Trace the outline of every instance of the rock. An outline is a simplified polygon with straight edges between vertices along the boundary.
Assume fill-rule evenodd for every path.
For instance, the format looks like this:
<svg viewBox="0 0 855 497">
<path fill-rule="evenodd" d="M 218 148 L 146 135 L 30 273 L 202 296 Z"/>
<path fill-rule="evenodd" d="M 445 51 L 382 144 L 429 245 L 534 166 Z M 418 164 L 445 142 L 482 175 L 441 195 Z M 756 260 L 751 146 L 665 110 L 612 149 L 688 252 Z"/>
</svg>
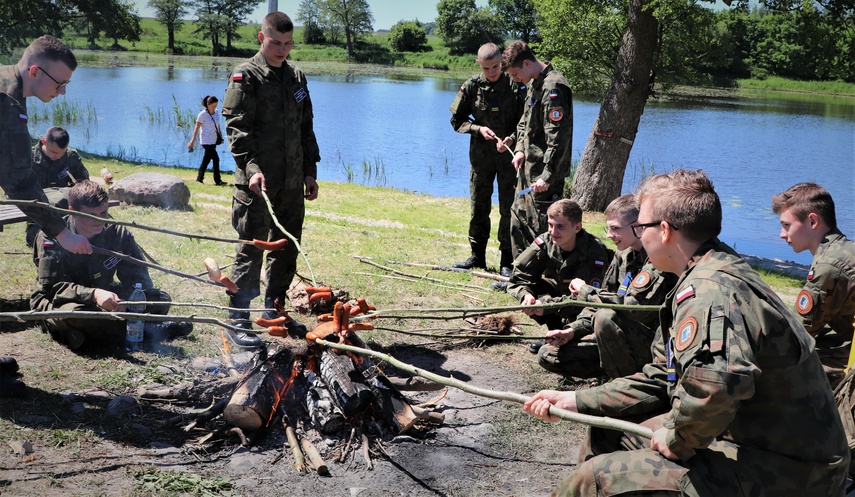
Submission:
<svg viewBox="0 0 855 497">
<path fill-rule="evenodd" d="M 213 372 L 221 368 L 221 363 L 217 360 L 210 357 L 199 356 L 199 357 L 194 358 L 190 365 L 191 369 L 198 371 L 202 371 Z"/>
<path fill-rule="evenodd" d="M 7 442 L 12 449 L 15 454 L 22 455 L 26 455 L 34 452 L 32 442 L 28 440 L 24 441 L 14 440 Z"/>
<path fill-rule="evenodd" d="M 139 205 L 152 205 L 167 209 L 181 209 L 188 205 L 190 198 L 190 190 L 179 177 L 157 173 L 135 173 L 113 183 L 109 191 L 110 198 L 125 203 Z"/>
<path fill-rule="evenodd" d="M 138 404 L 135 398 L 128 396 L 118 396 L 109 403 L 106 414 L 110 417 L 117 418 L 132 414 L 136 408 Z"/>
</svg>

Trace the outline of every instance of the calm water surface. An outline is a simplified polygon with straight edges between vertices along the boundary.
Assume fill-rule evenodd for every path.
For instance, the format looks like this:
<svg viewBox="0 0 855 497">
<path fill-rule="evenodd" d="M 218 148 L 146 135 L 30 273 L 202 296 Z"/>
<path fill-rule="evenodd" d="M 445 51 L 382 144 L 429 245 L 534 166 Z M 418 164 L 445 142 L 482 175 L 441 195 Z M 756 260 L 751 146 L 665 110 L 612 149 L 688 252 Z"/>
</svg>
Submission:
<svg viewBox="0 0 855 497">
<path fill-rule="evenodd" d="M 710 98 L 648 103 L 625 175 L 624 192 L 631 192 L 646 173 L 667 171 L 677 167 L 702 168 L 710 174 L 725 206 L 722 239 L 743 253 L 810 263 L 810 253 L 795 254 L 778 236 L 779 225 L 769 206 L 771 196 L 801 181 L 816 181 L 830 190 L 836 201 L 839 227 L 851 238 L 855 238 L 855 98 L 776 94 L 762 99 Z M 321 151 L 319 180 L 346 181 L 406 189 L 438 196 L 468 197 L 468 138 L 451 130 L 449 108 L 460 82 L 437 79 L 395 80 L 382 77 L 310 76 L 309 83 L 315 110 L 315 129 Z M 75 71 L 66 99 L 76 107 L 95 107 L 98 122 L 68 126 L 73 147 L 89 152 L 196 169 L 201 159 L 201 150 L 189 154 L 185 148 L 193 125 L 178 130 L 168 119 L 175 106 L 195 118 L 202 95 L 224 96 L 227 72 L 195 69 L 81 67 Z M 600 107 L 594 102 L 575 101 L 573 157 L 579 159 Z M 234 162 L 224 145 L 220 147 L 222 170 L 234 170 Z M 39 136 L 54 123 L 42 122 L 33 124 L 32 133 Z M 31 114 L 51 105 L 31 100 Z M 148 113 L 162 113 L 164 117 L 153 124 Z"/>
</svg>

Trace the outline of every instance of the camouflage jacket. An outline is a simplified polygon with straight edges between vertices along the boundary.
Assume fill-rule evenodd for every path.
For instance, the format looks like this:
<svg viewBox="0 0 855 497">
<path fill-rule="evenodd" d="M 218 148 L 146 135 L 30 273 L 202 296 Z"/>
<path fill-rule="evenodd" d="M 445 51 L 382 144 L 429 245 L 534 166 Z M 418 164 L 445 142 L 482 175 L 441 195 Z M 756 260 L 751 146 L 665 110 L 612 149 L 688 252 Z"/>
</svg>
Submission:
<svg viewBox="0 0 855 497">
<path fill-rule="evenodd" d="M 661 326 L 653 343 L 653 361 L 640 372 L 593 388 L 576 391 L 577 409 L 582 413 L 621 417 L 666 414 L 664 425 L 668 447 L 685 461 L 717 439 L 730 441 L 740 446 L 741 471 L 754 481 L 765 481 L 762 495 L 832 496 L 829 485 L 840 485 L 848 469 L 849 451 L 834 398 L 810 336 L 793 313 L 735 251 L 717 240 L 704 244 L 693 257 L 660 311 Z M 672 357 L 674 371 L 669 379 L 668 357 Z"/>
<path fill-rule="evenodd" d="M 97 254 L 73 254 L 64 249 L 53 240 L 40 233 L 33 246 L 33 260 L 38 269 L 35 289 L 30 300 L 31 308 L 36 310 L 62 306 L 67 303 L 77 303 L 95 306 L 94 289 L 102 289 L 112 291 L 124 299 L 128 297 L 136 283 L 141 283 L 144 290 L 152 288 L 152 281 L 146 268 L 113 256 Z M 89 239 L 92 245 L 130 256 L 142 260 L 143 256 L 131 232 L 121 226 L 109 223 L 101 233 Z M 72 233 L 76 232 L 71 221 L 71 216 L 66 216 L 67 226 Z"/>
<path fill-rule="evenodd" d="M 482 138 L 479 131 L 482 126 L 486 126 L 493 130 L 500 140 L 509 137 L 514 138 L 518 123 L 522 115 L 526 96 L 526 88 L 524 84 L 518 84 L 503 72 L 496 82 L 491 83 L 481 74 L 472 77 L 464 82 L 452 103 L 450 109 L 452 116 L 450 122 L 455 131 L 471 135 L 470 140 L 470 158 L 481 156 L 494 156 L 500 153 L 496 151 L 496 141 L 488 141 Z M 508 153 L 509 164 L 511 159 Z"/>
<path fill-rule="evenodd" d="M 57 160 L 53 160 L 44 154 L 40 141 L 33 149 L 33 169 L 39 183 L 43 188 L 54 187 L 68 187 L 73 186 L 74 181 L 81 181 L 89 178 L 89 174 L 76 150 L 70 149 Z"/>
<path fill-rule="evenodd" d="M 535 194 L 538 199 L 552 198 L 555 193 L 562 197 L 565 180 L 570 173 L 573 129 L 572 90 L 565 78 L 548 64 L 544 70 L 529 86 L 524 114 L 518 124 L 515 152 L 525 152 L 525 166 L 520 171 L 519 187 L 524 188 L 541 178 L 549 184 L 549 190 Z"/>
<path fill-rule="evenodd" d="M 47 204 L 48 200 L 38 182 L 32 167 L 32 142 L 28 129 L 28 118 L 25 99 L 23 95 L 23 79 L 16 66 L 0 67 L 0 186 L 10 199 L 23 200 L 37 200 Z M 65 223 L 59 214 L 48 210 L 32 207 L 22 207 L 21 210 L 51 236 L 56 236 L 64 229 Z"/>
<path fill-rule="evenodd" d="M 612 256 L 611 250 L 605 246 L 601 240 L 583 229 L 577 235 L 576 248 L 570 252 L 565 252 L 556 245 L 548 233 L 541 234 L 514 262 L 514 268 L 507 291 L 521 302 L 527 294 L 532 294 L 543 303 L 561 301 L 563 296 L 569 295 L 569 283 L 574 278 L 581 278 L 594 287 L 601 287 L 606 267 L 606 263 Z"/>
<path fill-rule="evenodd" d="M 677 280 L 677 275 L 660 271 L 652 265 L 644 249 L 637 251 L 629 248 L 623 251 L 616 253 L 606 272 L 601 289 L 590 285 L 583 285 L 579 292 L 578 299 L 590 302 L 637 305 L 661 305 Z M 582 337 L 593 333 L 593 318 L 597 308 L 585 308 L 572 325 L 575 337 Z M 621 316 L 655 329 L 659 323 L 658 313 L 650 311 L 628 311 L 622 310 L 616 312 Z"/>
<path fill-rule="evenodd" d="M 838 230 L 833 230 L 825 236 L 817 250 L 812 262 L 805 285 L 797 298 L 796 309 L 807 331 L 815 336 L 832 329 L 842 336 L 851 339 L 853 335 L 853 322 L 855 318 L 855 242 L 849 240 Z"/>
<path fill-rule="evenodd" d="M 250 177 L 259 172 L 264 174 L 267 188 L 303 188 L 305 176 L 317 178 L 317 164 L 320 160 L 319 149 L 313 129 L 313 109 L 305 75 L 297 68 L 285 62 L 282 67 L 284 78 L 280 78 L 274 68 L 269 67 L 260 51 L 251 59 L 237 66 L 229 76 L 228 85 L 223 102 L 222 114 L 225 118 L 229 147 L 237 166 L 235 177 L 235 185 L 248 185 Z"/>
</svg>

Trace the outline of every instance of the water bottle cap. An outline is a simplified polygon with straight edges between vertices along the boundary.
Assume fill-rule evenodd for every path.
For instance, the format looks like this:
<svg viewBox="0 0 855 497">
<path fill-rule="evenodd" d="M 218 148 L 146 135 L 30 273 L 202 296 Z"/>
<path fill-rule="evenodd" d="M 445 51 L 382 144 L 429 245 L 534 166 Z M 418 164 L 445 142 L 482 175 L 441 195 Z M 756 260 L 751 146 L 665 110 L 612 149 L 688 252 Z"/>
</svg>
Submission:
<svg viewBox="0 0 855 497">
<path fill-rule="evenodd" d="M 140 289 L 142 288 L 142 284 L 140 283 L 136 283 L 135 286 L 136 289 Z"/>
</svg>

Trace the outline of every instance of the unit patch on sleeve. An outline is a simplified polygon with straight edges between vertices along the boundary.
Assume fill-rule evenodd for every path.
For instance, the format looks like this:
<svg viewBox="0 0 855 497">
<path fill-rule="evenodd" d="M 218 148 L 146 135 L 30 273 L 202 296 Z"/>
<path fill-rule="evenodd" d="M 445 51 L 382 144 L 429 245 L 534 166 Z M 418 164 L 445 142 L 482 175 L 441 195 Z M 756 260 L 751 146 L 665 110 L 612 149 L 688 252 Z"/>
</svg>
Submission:
<svg viewBox="0 0 855 497">
<path fill-rule="evenodd" d="M 811 293 L 806 290 L 802 290 L 798 295 L 796 301 L 796 308 L 797 312 L 801 315 L 805 315 L 811 312 L 813 305 L 813 298 Z"/>
<path fill-rule="evenodd" d="M 683 320 L 680 324 L 677 330 L 675 344 L 676 351 L 683 351 L 693 342 L 697 334 L 697 330 L 698 326 L 695 317 L 690 317 Z"/>
<path fill-rule="evenodd" d="M 549 113 L 549 117 L 551 121 L 556 122 L 560 121 L 563 117 L 564 116 L 563 109 L 560 107 L 556 107 L 551 109 Z"/>
<path fill-rule="evenodd" d="M 644 271 L 639 273 L 632 282 L 632 286 L 635 288 L 643 288 L 649 283 L 651 278 L 649 272 Z"/>
</svg>

